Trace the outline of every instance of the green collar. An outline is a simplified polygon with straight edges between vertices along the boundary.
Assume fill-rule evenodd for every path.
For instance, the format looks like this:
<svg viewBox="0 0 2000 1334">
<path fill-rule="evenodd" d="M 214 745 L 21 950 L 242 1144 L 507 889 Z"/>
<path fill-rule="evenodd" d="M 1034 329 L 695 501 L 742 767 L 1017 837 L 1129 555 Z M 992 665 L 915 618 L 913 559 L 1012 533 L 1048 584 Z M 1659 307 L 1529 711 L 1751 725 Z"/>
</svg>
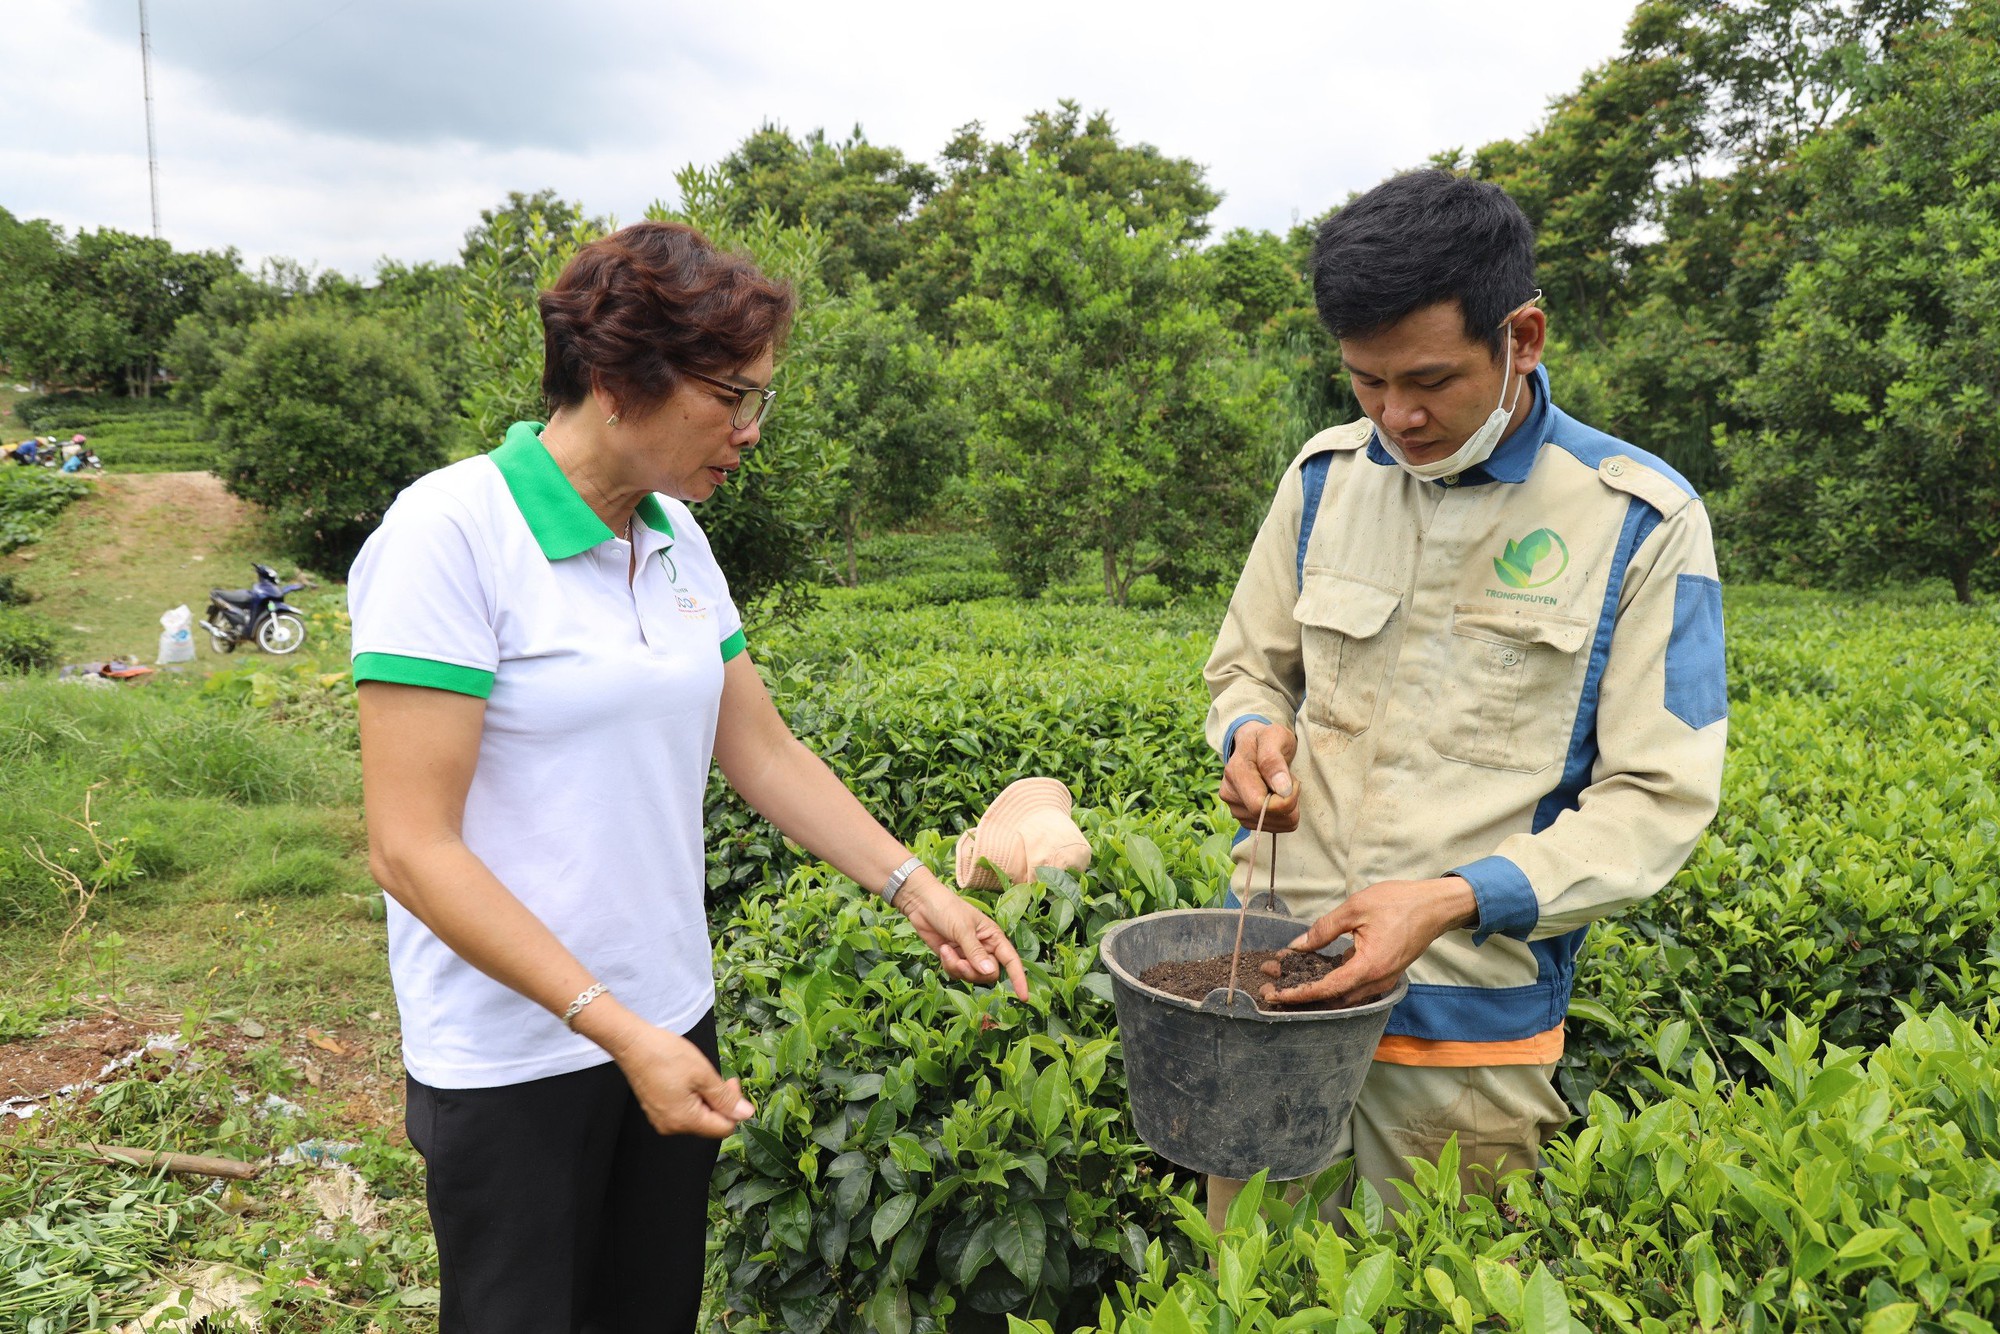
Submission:
<svg viewBox="0 0 2000 1334">
<path fill-rule="evenodd" d="M 613 533 L 581 497 L 539 439 L 543 423 L 516 421 L 506 432 L 504 443 L 489 453 L 545 557 L 551 561 L 569 558 L 614 537 Z M 673 529 L 656 495 L 646 494 L 637 507 L 638 518 L 648 527 L 671 538 Z"/>
</svg>

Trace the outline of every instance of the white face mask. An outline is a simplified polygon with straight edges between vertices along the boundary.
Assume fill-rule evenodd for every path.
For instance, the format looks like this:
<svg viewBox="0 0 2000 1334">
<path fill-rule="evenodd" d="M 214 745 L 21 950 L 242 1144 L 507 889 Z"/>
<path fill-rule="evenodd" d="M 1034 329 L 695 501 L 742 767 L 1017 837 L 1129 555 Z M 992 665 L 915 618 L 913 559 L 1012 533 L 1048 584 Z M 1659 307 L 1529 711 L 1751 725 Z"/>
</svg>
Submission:
<svg viewBox="0 0 2000 1334">
<path fill-rule="evenodd" d="M 1378 422 L 1374 423 L 1377 437 L 1385 449 L 1407 473 L 1424 480 L 1433 480 L 1456 475 L 1487 460 L 1500 442 L 1526 383 L 1526 377 L 1516 386 L 1512 403 L 1508 399 L 1508 386 L 1511 379 L 1514 354 L 1513 339 L 1510 329 L 1506 351 L 1507 361 L 1499 403 L 1480 427 L 1450 456 L 1428 463 L 1414 464 Z M 1535 297 L 1501 321 L 1505 328 L 1541 295 L 1538 290 Z"/>
</svg>

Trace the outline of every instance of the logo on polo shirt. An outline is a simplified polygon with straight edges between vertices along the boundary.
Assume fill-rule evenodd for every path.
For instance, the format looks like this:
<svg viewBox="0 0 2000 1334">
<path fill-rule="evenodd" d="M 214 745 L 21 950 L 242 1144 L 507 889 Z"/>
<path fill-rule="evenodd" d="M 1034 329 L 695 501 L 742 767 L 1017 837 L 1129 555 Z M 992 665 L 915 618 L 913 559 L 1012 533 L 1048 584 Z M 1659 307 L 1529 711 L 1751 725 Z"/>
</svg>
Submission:
<svg viewBox="0 0 2000 1334">
<path fill-rule="evenodd" d="M 1508 540 L 1502 555 L 1494 560 L 1494 569 L 1501 582 L 1515 589 L 1525 590 L 1546 586 L 1562 576 L 1571 560 L 1567 545 L 1558 533 L 1551 529 L 1541 527 L 1518 541 Z"/>
</svg>

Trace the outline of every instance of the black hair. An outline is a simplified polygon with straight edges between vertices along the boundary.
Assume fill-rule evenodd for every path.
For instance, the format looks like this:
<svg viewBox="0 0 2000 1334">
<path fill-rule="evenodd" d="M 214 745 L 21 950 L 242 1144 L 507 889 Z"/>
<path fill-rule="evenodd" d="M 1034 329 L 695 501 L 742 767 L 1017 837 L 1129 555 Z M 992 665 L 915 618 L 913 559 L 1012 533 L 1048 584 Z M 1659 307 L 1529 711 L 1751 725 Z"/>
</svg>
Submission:
<svg viewBox="0 0 2000 1334">
<path fill-rule="evenodd" d="M 1349 202 L 1320 223 L 1310 262 L 1315 301 L 1321 320 L 1335 338 L 1370 337 L 1418 310 L 1449 299 L 1459 302 L 1467 337 L 1484 341 L 1496 357 L 1505 343 L 1499 324 L 1534 292 L 1534 232 L 1522 210 L 1501 187 L 1434 168 L 1395 176 Z"/>
</svg>

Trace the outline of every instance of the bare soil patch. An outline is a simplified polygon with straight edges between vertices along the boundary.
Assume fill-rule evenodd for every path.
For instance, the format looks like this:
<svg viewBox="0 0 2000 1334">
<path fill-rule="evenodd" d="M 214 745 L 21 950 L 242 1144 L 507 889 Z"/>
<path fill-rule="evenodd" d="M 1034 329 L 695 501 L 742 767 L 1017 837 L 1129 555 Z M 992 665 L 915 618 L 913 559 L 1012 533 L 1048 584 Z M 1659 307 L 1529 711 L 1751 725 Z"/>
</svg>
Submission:
<svg viewBox="0 0 2000 1334">
<path fill-rule="evenodd" d="M 157 1031 L 158 1026 L 116 1014 L 103 1014 L 59 1023 L 43 1036 L 0 1044 L 0 1100 L 25 1098 L 39 1101 L 63 1088 L 90 1083 L 120 1057 L 141 1047 L 148 1033 Z"/>
<path fill-rule="evenodd" d="M 404 1100 L 400 1065 L 393 1038 L 359 1028 L 324 1029 L 311 1025 L 268 1029 L 254 1020 L 205 1027 L 195 1045 L 209 1056 L 220 1056 L 237 1087 L 254 1088 L 258 1081 L 248 1053 L 275 1044 L 303 1082 L 291 1096 L 294 1102 L 355 1127 L 376 1127 L 400 1138 Z M 40 1036 L 0 1044 L 0 1129 L 62 1095 L 85 1100 L 102 1084 L 170 1067 L 176 1054 L 178 1016 L 155 1016 L 109 1012 L 60 1022 Z"/>
</svg>

